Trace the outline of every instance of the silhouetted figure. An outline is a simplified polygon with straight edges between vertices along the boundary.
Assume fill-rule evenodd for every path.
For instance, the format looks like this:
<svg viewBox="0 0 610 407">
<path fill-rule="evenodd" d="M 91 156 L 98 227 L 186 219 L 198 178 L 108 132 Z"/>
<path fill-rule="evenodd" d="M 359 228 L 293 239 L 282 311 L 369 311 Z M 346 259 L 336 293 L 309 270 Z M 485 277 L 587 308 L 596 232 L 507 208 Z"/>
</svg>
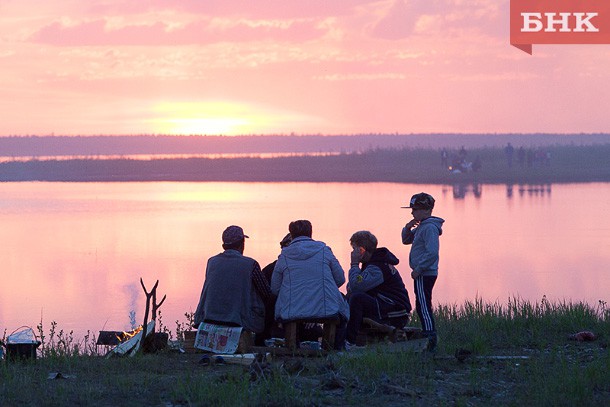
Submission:
<svg viewBox="0 0 610 407">
<path fill-rule="evenodd" d="M 510 142 L 509 142 L 505 148 L 506 149 L 504 149 L 507 161 L 508 167 L 512 169 L 514 151 L 514 147 L 512 146 Z"/>
<path fill-rule="evenodd" d="M 430 195 L 423 192 L 412 197 L 407 208 L 411 208 L 413 218 L 404 227 L 401 233 L 402 243 L 411 246 L 409 257 L 409 264 L 412 270 L 411 275 L 414 281 L 414 289 L 416 301 L 416 308 L 422 327 L 422 335 L 428 338 L 428 350 L 434 351 L 437 343 L 437 335 L 432 306 L 432 292 L 438 275 L 439 253 L 439 238 L 442 232 L 443 219 L 432 215 L 435 202 L 434 198 Z"/>
<path fill-rule="evenodd" d="M 482 167 L 482 164 L 481 159 L 479 155 L 477 155 L 472 165 L 472 169 L 474 172 L 478 172 Z"/>
<path fill-rule="evenodd" d="M 446 149 L 444 147 L 441 152 L 441 164 L 445 169 L 448 168 L 448 153 Z"/>
<path fill-rule="evenodd" d="M 265 303 L 273 299 L 273 295 L 257 261 L 249 257 L 244 256 L 245 241 L 248 237 L 239 226 L 233 225 L 226 228 L 222 235 L 222 242 L 223 252 L 210 258 L 207 263 L 205 279 L 199 303 L 194 316 L 194 323 L 197 327 L 202 321 L 226 326 L 238 326 L 255 333 L 261 333 L 264 329 L 264 322 Z"/>
<path fill-rule="evenodd" d="M 525 162 L 525 155 L 526 157 L 525 149 L 521 146 L 518 151 L 518 160 L 520 167 L 523 167 Z"/>
<path fill-rule="evenodd" d="M 352 344 L 356 343 L 357 336 L 365 317 L 400 329 L 408 323 L 410 314 L 412 308 L 408 294 L 400 274 L 395 267 L 399 262 L 398 258 L 386 248 L 378 248 L 378 242 L 376 237 L 368 231 L 358 231 L 351 236 L 350 241 L 352 248 L 349 275 L 349 282 L 347 287 L 348 299 L 350 307 L 350 317 L 347 327 L 346 339 Z"/>
<path fill-rule="evenodd" d="M 340 349 L 344 348 L 345 333 L 345 327 L 349 318 L 349 306 L 339 289 L 345 282 L 345 274 L 340 264 L 329 247 L 324 242 L 312 240 L 312 223 L 307 220 L 295 220 L 288 225 L 292 241 L 289 245 L 283 248 L 272 273 L 271 290 L 277 297 L 275 312 L 276 321 L 283 323 L 300 320 L 316 320 L 332 318 L 341 318 L 335 339 L 335 348 Z"/>
<path fill-rule="evenodd" d="M 528 168 L 531 168 L 533 165 L 535 157 L 535 153 L 534 152 L 531 148 L 527 150 L 526 155 L 526 159 Z"/>
<path fill-rule="evenodd" d="M 459 151 L 459 155 L 461 160 L 465 160 L 466 156 L 467 156 L 467 152 L 464 146 L 463 145 Z"/>
<path fill-rule="evenodd" d="M 275 309 L 276 297 L 274 296 L 271 301 L 265 302 L 265 326 L 263 332 L 255 335 L 255 346 L 264 346 L 264 341 L 273 337 L 278 337 L 283 336 L 283 332 L 279 329 L 278 325 L 275 321 Z M 262 273 L 270 286 L 273 271 L 277 261 L 277 259 L 263 268 Z M 287 234 L 280 243 L 280 248 L 283 248 L 289 245 L 292 240 L 290 234 Z"/>
</svg>

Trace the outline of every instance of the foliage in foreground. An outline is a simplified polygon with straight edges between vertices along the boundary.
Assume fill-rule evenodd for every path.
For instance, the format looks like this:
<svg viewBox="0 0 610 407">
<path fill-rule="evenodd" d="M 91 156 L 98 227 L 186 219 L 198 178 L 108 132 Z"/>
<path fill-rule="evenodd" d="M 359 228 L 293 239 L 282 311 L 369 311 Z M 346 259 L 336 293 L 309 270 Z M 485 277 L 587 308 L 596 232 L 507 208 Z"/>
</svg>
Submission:
<svg viewBox="0 0 610 407">
<path fill-rule="evenodd" d="M 513 298 L 507 304 L 485 303 L 478 299 L 459 305 L 440 305 L 436 311 L 440 338 L 439 348 L 436 355 L 394 351 L 391 345 L 372 346 L 363 351 L 329 355 L 325 358 L 283 358 L 256 369 L 239 366 L 203 366 L 198 363 L 200 355 L 165 352 L 128 358 L 105 359 L 76 343 L 51 324 L 51 331 L 45 334 L 45 346 L 39 359 L 27 363 L 0 363 L 0 405 L 117 405 L 124 404 L 147 405 L 338 405 L 367 404 L 423 405 L 607 405 L 610 401 L 610 358 L 607 347 L 610 330 L 610 313 L 603 301 L 594 307 L 581 303 L 550 303 L 545 299 L 535 303 Z M 593 342 L 569 341 L 568 335 L 585 329 L 594 332 L 599 338 Z M 473 353 L 461 362 L 453 356 L 459 348 Z M 66 380 L 49 380 L 50 372 L 61 372 Z"/>
</svg>

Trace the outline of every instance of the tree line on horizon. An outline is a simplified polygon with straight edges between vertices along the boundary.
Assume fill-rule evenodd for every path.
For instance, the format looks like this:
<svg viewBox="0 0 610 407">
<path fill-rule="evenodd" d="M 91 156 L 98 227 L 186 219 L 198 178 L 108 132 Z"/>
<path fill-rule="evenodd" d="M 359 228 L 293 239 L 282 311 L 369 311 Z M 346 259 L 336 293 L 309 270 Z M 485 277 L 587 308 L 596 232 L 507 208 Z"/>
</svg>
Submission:
<svg viewBox="0 0 610 407">
<path fill-rule="evenodd" d="M 594 145 L 610 143 L 610 134 L 603 133 L 593 134 L 511 134 L 465 134 L 432 133 L 428 134 L 366 134 L 344 135 L 279 135 L 205 136 L 188 135 L 184 136 L 154 135 L 110 136 L 103 135 L 93 136 L 8 136 L 0 137 L 0 156 L 10 157 L 73 156 L 100 156 L 174 154 L 190 154 L 194 155 L 226 153 L 230 154 L 265 153 L 363 152 L 379 148 L 429 148 L 434 149 L 464 147 L 468 148 L 499 147 L 511 143 L 516 146 L 575 145 Z"/>
<path fill-rule="evenodd" d="M 452 184 L 461 182 L 480 183 L 533 183 L 610 181 L 610 144 L 579 146 L 567 145 L 535 149 L 544 152 L 544 160 L 520 163 L 515 156 L 512 167 L 508 162 L 505 147 L 486 147 L 470 149 L 455 148 L 446 150 L 452 160 L 444 162 L 440 150 L 419 148 L 375 148 L 362 152 L 320 156 L 285 156 L 274 158 L 248 157 L 214 159 L 201 157 L 179 158 L 158 158 L 146 160 L 127 159 L 87 159 L 7 161 L 0 163 L 0 181 L 65 181 L 69 182 L 160 181 L 186 181 L 203 182 L 214 181 L 237 182 L 387 182 Z M 455 172 L 450 169 L 454 157 L 481 164 L 477 170 Z"/>
</svg>

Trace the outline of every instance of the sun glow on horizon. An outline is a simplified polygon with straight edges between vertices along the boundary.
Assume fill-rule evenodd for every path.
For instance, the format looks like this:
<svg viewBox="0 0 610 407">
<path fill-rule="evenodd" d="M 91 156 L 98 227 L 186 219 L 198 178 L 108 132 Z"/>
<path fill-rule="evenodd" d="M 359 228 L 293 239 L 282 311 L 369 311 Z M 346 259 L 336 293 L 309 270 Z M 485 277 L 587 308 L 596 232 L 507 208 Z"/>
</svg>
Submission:
<svg viewBox="0 0 610 407">
<path fill-rule="evenodd" d="M 241 135 L 294 133 L 312 131 L 324 125 L 324 119 L 297 112 L 288 111 L 276 108 L 237 102 L 217 101 L 207 101 L 205 102 L 163 102 L 155 104 L 153 110 L 154 119 L 149 121 L 152 132 L 159 134 L 184 135 L 217 135 L 236 136 Z"/>
<path fill-rule="evenodd" d="M 182 102 L 172 103 L 164 102 L 155 105 L 154 110 L 158 117 L 152 121 L 155 132 L 166 134 L 183 135 L 187 134 L 224 135 L 234 135 L 251 133 L 265 126 L 265 118 L 257 114 L 255 110 L 246 105 L 227 102 L 202 102 L 198 103 Z"/>
</svg>

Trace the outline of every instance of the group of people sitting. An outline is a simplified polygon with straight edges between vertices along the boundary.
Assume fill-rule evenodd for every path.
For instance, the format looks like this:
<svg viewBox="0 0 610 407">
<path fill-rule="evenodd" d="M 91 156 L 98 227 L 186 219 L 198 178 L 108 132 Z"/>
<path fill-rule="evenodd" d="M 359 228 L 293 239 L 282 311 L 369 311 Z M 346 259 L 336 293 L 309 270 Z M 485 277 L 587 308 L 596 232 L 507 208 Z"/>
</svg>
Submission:
<svg viewBox="0 0 610 407">
<path fill-rule="evenodd" d="M 276 261 L 261 269 L 257 261 L 244 255 L 245 242 L 248 237 L 240 226 L 229 226 L 222 234 L 223 247 L 224 251 L 208 260 L 205 279 L 199 303 L 194 316 L 194 326 L 204 322 L 228 326 L 239 326 L 256 334 L 255 345 L 263 345 L 266 339 L 282 336 L 282 324 L 294 321 L 301 321 L 296 334 L 299 341 L 316 340 L 322 335 L 322 329 L 317 321 L 335 318 L 339 321 L 334 344 L 335 349 L 343 349 L 346 343 L 355 344 L 364 318 L 401 328 L 407 323 L 412 309 L 408 293 L 399 273 L 395 267 L 399 261 L 387 248 L 378 248 L 377 238 L 368 231 L 358 231 L 351 236 L 350 243 L 352 247 L 349 279 L 345 295 L 338 289 L 346 283 L 344 270 L 330 248 L 324 242 L 312 240 L 312 223 L 307 220 L 297 220 L 290 223 L 289 232 L 280 243 L 281 253 Z"/>
</svg>

